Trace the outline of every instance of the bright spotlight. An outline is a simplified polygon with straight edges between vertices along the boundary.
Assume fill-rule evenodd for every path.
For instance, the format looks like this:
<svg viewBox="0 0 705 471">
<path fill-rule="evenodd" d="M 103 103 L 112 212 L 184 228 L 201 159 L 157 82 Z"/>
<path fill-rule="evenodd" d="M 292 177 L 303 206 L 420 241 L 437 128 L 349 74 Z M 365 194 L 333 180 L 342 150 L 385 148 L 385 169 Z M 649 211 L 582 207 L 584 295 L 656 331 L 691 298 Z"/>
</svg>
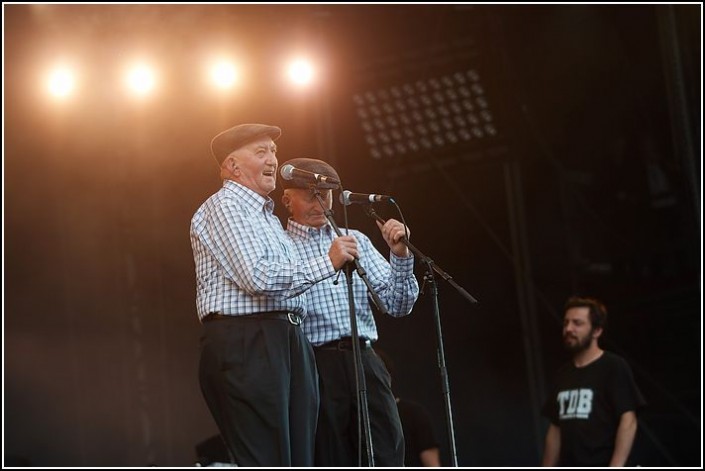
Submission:
<svg viewBox="0 0 705 471">
<path fill-rule="evenodd" d="M 139 96 L 145 96 L 153 90 L 156 84 L 156 75 L 152 68 L 145 65 L 138 65 L 131 68 L 128 72 L 126 78 L 127 84 L 131 91 Z"/>
<path fill-rule="evenodd" d="M 236 68 L 232 63 L 225 61 L 215 63 L 211 68 L 210 75 L 212 81 L 218 88 L 225 89 L 231 88 L 236 82 L 238 78 L 238 74 Z"/>
<path fill-rule="evenodd" d="M 57 68 L 51 71 L 47 79 L 47 87 L 50 94 L 54 97 L 60 99 L 68 97 L 73 91 L 75 87 L 75 77 L 73 72 L 67 67 L 60 67 L 62 68 Z"/>
<path fill-rule="evenodd" d="M 313 80 L 314 76 L 314 69 L 312 65 L 309 61 L 303 59 L 299 59 L 292 62 L 291 63 L 288 68 L 288 78 L 294 83 L 302 86 L 310 84 Z"/>
</svg>

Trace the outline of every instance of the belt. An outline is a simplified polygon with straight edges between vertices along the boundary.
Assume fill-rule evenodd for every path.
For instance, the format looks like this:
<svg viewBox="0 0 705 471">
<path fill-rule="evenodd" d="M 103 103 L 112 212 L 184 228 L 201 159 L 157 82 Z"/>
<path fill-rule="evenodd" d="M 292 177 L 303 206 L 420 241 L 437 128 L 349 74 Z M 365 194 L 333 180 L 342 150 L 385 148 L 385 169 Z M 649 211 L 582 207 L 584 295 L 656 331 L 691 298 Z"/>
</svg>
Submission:
<svg viewBox="0 0 705 471">
<path fill-rule="evenodd" d="M 350 337 L 345 337 L 338 340 L 325 343 L 321 345 L 313 348 L 319 350 L 352 350 L 353 346 L 353 339 Z M 361 349 L 372 349 L 372 344 L 371 340 L 364 338 L 359 338 L 358 341 Z"/>
<path fill-rule="evenodd" d="M 215 313 L 211 313 L 205 316 L 202 320 L 203 323 L 224 320 L 232 320 L 236 319 L 243 320 L 253 320 L 270 319 L 285 320 L 289 322 L 290 324 L 298 326 L 302 323 L 302 318 L 299 314 L 285 311 L 272 311 L 270 312 L 266 312 L 243 315 L 224 315 Z"/>
</svg>

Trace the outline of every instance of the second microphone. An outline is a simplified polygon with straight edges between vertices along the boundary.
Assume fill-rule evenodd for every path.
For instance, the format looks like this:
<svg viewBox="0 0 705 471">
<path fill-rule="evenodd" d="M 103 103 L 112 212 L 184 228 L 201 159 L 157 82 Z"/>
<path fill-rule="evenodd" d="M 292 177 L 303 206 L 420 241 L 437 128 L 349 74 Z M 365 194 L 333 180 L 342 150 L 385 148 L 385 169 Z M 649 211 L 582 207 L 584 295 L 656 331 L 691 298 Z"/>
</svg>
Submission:
<svg viewBox="0 0 705 471">
<path fill-rule="evenodd" d="M 386 202 L 392 204 L 396 203 L 392 196 L 376 194 L 368 194 L 354 193 L 347 190 L 344 190 L 340 195 L 339 199 L 341 203 L 346 206 L 353 204 L 367 204 L 381 202 Z"/>
</svg>

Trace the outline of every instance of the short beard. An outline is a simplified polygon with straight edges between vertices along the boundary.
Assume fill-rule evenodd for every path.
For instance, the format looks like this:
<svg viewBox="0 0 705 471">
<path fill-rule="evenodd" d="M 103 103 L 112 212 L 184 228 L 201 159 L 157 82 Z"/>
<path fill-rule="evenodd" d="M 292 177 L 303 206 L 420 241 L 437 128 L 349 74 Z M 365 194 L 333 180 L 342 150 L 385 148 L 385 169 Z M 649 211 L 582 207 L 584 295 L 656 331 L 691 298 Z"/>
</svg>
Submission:
<svg viewBox="0 0 705 471">
<path fill-rule="evenodd" d="M 578 340 L 578 342 L 574 344 L 569 344 L 564 341 L 564 346 L 569 353 L 576 355 L 588 349 L 592 342 L 592 330 L 586 338 L 582 340 Z"/>
</svg>

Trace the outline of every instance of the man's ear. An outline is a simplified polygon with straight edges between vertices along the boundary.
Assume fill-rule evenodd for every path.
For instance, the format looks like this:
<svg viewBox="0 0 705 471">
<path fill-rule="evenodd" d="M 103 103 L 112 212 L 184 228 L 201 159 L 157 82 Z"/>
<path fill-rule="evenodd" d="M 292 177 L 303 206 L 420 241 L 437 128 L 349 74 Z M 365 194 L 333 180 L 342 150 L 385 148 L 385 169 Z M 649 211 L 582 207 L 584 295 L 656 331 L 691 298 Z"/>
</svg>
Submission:
<svg viewBox="0 0 705 471">
<path fill-rule="evenodd" d="M 236 173 L 234 172 L 239 172 L 239 168 L 236 161 L 234 157 L 231 157 L 227 160 L 229 160 L 228 165 L 228 169 L 234 174 Z"/>
<path fill-rule="evenodd" d="M 282 195 L 281 200 L 282 204 L 288 209 L 289 209 L 291 203 L 291 199 L 289 195 L 286 192 Z"/>
<path fill-rule="evenodd" d="M 220 174 L 221 178 L 229 179 L 230 178 L 236 178 L 240 173 L 236 163 L 233 157 L 229 156 L 221 163 L 220 170 Z"/>
<path fill-rule="evenodd" d="M 592 337 L 596 339 L 599 339 L 603 332 L 603 328 L 602 327 L 598 327 L 593 330 Z"/>
</svg>

